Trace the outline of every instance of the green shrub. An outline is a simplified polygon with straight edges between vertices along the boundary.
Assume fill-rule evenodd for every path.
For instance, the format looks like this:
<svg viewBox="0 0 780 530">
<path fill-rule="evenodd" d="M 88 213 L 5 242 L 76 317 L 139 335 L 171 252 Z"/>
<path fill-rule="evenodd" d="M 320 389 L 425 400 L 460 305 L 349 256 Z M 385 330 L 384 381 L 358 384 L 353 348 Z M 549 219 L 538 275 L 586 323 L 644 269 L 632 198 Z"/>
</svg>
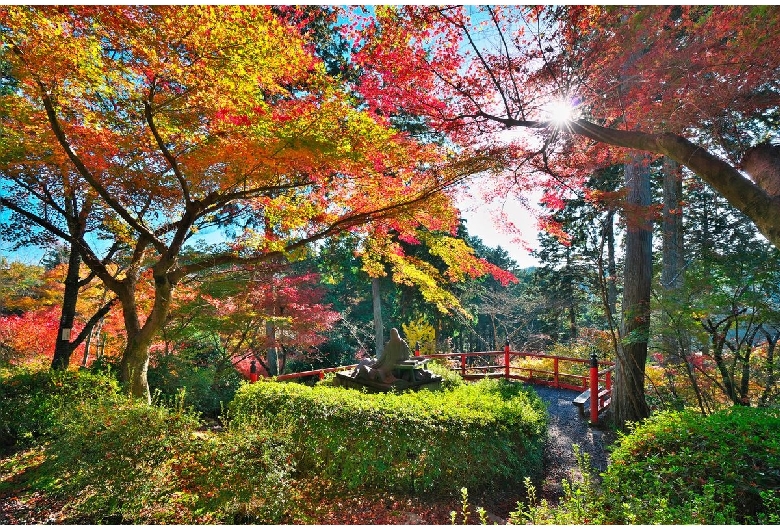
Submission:
<svg viewBox="0 0 780 530">
<path fill-rule="evenodd" d="M 771 499 L 776 497 L 780 488 L 780 412 L 776 409 L 760 409 L 737 406 L 705 417 L 693 411 L 660 413 L 637 427 L 629 434 L 623 437 L 611 457 L 611 464 L 605 475 L 603 484 L 606 507 L 617 522 L 660 523 L 729 524 L 771 517 Z"/>
<path fill-rule="evenodd" d="M 42 370 L 34 371 L 23 368 L 0 371 L 0 446 L 8 448 L 15 445 L 25 446 L 48 437 L 56 426 L 60 424 L 65 410 L 79 403 L 106 395 L 116 395 L 119 387 L 114 377 L 108 374 L 85 371 L 58 371 Z"/>
<path fill-rule="evenodd" d="M 435 359 L 427 364 L 427 370 L 441 377 L 442 377 L 441 388 L 443 390 L 451 390 L 464 384 L 464 380 L 457 372 L 450 369 L 446 364 L 446 361 Z"/>
<path fill-rule="evenodd" d="M 449 391 L 372 394 L 324 385 L 312 387 L 268 381 L 241 387 L 230 407 L 231 430 L 257 426 L 288 430 L 289 450 L 300 474 L 332 480 L 350 488 L 369 486 L 383 490 L 415 493 L 436 491 L 450 493 L 454 483 L 473 490 L 480 490 L 492 485 L 517 482 L 540 471 L 546 426 L 546 409 L 537 396 L 521 385 L 485 379 L 477 384 L 458 386 Z"/>
<path fill-rule="evenodd" d="M 198 417 L 180 407 L 172 410 L 119 396 L 112 402 L 108 400 L 85 402 L 71 409 L 49 446 L 43 476 L 58 477 L 56 485 L 49 482 L 36 485 L 40 489 L 47 489 L 70 499 L 65 509 L 71 520 L 113 523 L 183 523 L 248 522 L 281 523 L 292 496 L 288 486 L 285 454 L 272 437 L 258 430 L 228 433 L 198 432 Z"/>
<path fill-rule="evenodd" d="M 780 441 L 776 438 L 780 428 L 780 410 L 735 407 L 705 417 L 694 411 L 661 413 L 634 427 L 630 433 L 622 436 L 612 454 L 610 464 L 599 485 L 590 479 L 593 472 L 584 454 L 579 460 L 583 480 L 564 482 L 564 495 L 556 507 L 535 499 L 535 490 L 530 486 L 528 507 L 520 504 L 510 518 L 512 524 L 727 524 L 751 523 L 774 524 L 780 521 Z"/>
</svg>

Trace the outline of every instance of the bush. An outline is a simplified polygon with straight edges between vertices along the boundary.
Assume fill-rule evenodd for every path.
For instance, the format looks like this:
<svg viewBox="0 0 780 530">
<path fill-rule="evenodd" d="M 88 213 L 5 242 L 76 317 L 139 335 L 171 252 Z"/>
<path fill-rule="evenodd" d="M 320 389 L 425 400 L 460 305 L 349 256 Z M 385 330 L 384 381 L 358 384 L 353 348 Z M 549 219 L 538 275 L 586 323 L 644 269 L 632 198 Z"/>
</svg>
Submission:
<svg viewBox="0 0 780 530">
<path fill-rule="evenodd" d="M 79 403 L 102 396 L 117 394 L 119 387 L 114 377 L 106 373 L 94 373 L 86 371 L 61 371 L 41 370 L 35 371 L 24 368 L 0 371 L 0 445 L 9 448 L 15 445 L 25 446 L 47 438 L 61 422 L 65 411 Z"/>
<path fill-rule="evenodd" d="M 453 483 L 473 490 L 480 490 L 492 485 L 515 483 L 540 472 L 546 425 L 546 409 L 540 399 L 522 385 L 486 379 L 477 384 L 457 386 L 450 391 L 372 394 L 324 385 L 313 387 L 268 381 L 241 387 L 230 407 L 231 430 L 257 426 L 288 429 L 289 450 L 300 474 L 335 481 L 351 489 L 368 486 L 383 490 L 412 493 L 435 492 L 451 493 Z"/>
<path fill-rule="evenodd" d="M 592 480 L 587 459 L 581 461 L 583 480 L 577 483 L 564 482 L 564 497 L 555 509 L 543 501 L 537 505 L 533 499 L 527 509 L 522 506 L 511 517 L 512 523 L 593 524 L 735 524 L 749 523 L 776 524 L 780 521 L 780 442 L 776 435 L 780 427 L 780 411 L 742 407 L 734 407 L 705 417 L 693 411 L 661 413 L 634 427 L 630 433 L 621 437 L 611 456 L 611 461 L 599 487 Z"/>
<path fill-rule="evenodd" d="M 441 385 L 441 390 L 452 390 L 459 386 L 463 385 L 464 381 L 460 374 L 450 369 L 447 365 L 447 361 L 438 359 L 435 359 L 427 364 L 427 370 L 442 378 Z"/>
<path fill-rule="evenodd" d="M 732 524 L 770 517 L 772 500 L 780 493 L 780 439 L 776 436 L 780 429 L 780 412 L 776 409 L 760 409 L 737 406 L 705 417 L 693 411 L 661 413 L 635 428 L 631 433 L 623 437 L 611 457 L 612 462 L 604 478 L 603 486 L 607 508 L 619 522 L 631 523 L 635 517 L 639 523 L 685 523 Z"/>
<path fill-rule="evenodd" d="M 248 522 L 281 523 L 291 496 L 287 482 L 286 457 L 270 435 L 256 429 L 240 433 L 215 433 L 198 431 L 198 417 L 180 407 L 172 410 L 118 396 L 115 400 L 90 401 L 78 405 L 71 410 L 49 446 L 43 476 L 60 478 L 58 484 L 41 484 L 37 487 L 57 492 L 71 500 L 64 510 L 72 520 L 96 523 L 185 523 Z"/>
</svg>

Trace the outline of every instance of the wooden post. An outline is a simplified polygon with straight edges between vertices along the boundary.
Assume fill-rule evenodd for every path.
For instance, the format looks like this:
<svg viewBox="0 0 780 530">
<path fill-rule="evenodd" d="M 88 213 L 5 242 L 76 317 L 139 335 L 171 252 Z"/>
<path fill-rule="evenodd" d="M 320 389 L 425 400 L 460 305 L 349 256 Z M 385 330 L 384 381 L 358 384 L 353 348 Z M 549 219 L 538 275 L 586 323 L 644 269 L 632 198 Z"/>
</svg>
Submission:
<svg viewBox="0 0 780 530">
<path fill-rule="evenodd" d="M 319 380 L 323 380 L 324 378 L 324 371 L 320 370 L 318 374 L 319 378 Z"/>
<path fill-rule="evenodd" d="M 607 391 L 610 392 L 610 396 L 611 394 L 611 386 L 612 388 L 611 375 L 612 371 L 608 370 L 606 373 L 606 381 L 605 383 Z"/>
<path fill-rule="evenodd" d="M 599 402 L 598 395 L 599 391 L 598 386 L 598 360 L 595 352 L 591 354 L 590 361 L 590 420 L 592 424 L 598 423 Z"/>
<path fill-rule="evenodd" d="M 466 358 L 465 354 L 461 354 L 461 375 L 465 377 L 466 373 Z"/>
<path fill-rule="evenodd" d="M 505 378 L 509 380 L 510 370 L 510 354 L 509 356 L 510 349 L 510 345 L 508 337 L 507 337 L 504 348 L 504 356 L 505 374 Z"/>
<path fill-rule="evenodd" d="M 554 384 L 556 388 L 560 388 L 559 381 L 559 360 L 556 356 L 554 359 Z"/>
<path fill-rule="evenodd" d="M 420 355 L 420 346 L 419 341 L 416 341 L 414 356 L 419 357 Z"/>
</svg>

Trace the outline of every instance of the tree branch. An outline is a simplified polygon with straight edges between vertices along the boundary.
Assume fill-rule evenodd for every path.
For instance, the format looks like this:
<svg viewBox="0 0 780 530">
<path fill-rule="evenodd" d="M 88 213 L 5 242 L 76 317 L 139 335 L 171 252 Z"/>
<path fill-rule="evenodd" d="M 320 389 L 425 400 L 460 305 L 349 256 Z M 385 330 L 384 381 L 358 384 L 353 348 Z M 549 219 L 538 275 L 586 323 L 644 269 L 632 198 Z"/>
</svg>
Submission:
<svg viewBox="0 0 780 530">
<path fill-rule="evenodd" d="M 188 185 L 186 180 L 183 175 L 176 159 L 170 152 L 160 134 L 154 122 L 152 111 L 152 101 L 154 94 L 154 80 L 149 90 L 149 97 L 144 103 L 144 115 L 147 123 L 158 146 L 164 157 L 169 164 L 181 187 L 186 208 L 191 204 L 191 199 Z"/>
</svg>

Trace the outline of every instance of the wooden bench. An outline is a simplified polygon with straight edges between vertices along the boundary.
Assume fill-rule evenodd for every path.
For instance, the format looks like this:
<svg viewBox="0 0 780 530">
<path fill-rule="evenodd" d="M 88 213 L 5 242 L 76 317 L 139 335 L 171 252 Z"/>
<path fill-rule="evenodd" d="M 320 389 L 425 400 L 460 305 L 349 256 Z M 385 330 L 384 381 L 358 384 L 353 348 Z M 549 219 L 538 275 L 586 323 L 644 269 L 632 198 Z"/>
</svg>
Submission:
<svg viewBox="0 0 780 530">
<path fill-rule="evenodd" d="M 584 407 L 587 402 L 590 401 L 590 390 L 588 389 L 583 392 L 572 401 L 572 405 L 573 404 L 578 407 L 580 415 L 583 416 L 585 415 Z M 603 388 L 599 388 L 599 392 L 598 394 L 597 401 L 599 401 L 608 394 L 607 390 Z M 605 401 L 605 407 L 609 403 Z"/>
</svg>

